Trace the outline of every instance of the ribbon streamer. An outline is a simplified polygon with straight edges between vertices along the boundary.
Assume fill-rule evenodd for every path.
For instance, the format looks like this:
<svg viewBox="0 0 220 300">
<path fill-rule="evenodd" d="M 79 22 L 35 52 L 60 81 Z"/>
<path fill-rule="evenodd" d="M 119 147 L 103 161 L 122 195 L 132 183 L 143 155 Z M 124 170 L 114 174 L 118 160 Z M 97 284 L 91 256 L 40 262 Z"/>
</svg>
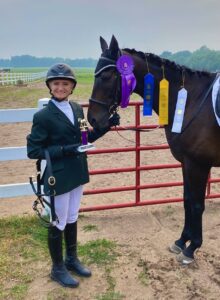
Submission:
<svg viewBox="0 0 220 300">
<path fill-rule="evenodd" d="M 172 132 L 179 133 L 181 132 L 182 128 L 183 121 L 185 109 L 187 97 L 187 90 L 184 88 L 182 88 L 178 93 L 176 106 L 174 118 L 172 129 Z"/>
<path fill-rule="evenodd" d="M 143 112 L 143 116 L 152 116 L 153 99 L 154 93 L 154 84 L 155 80 L 153 75 L 150 73 L 148 73 L 144 78 L 144 97 Z"/>
<path fill-rule="evenodd" d="M 136 85 L 136 80 L 134 74 L 132 73 L 133 74 L 126 75 L 122 75 L 122 95 L 121 102 L 120 104 L 121 108 L 126 108 L 128 106 L 130 98 L 130 96 Z"/>
<path fill-rule="evenodd" d="M 159 125 L 167 125 L 168 123 L 168 97 L 169 87 L 169 83 L 165 78 L 160 81 L 159 92 Z"/>
<path fill-rule="evenodd" d="M 117 60 L 116 65 L 117 69 L 121 75 L 121 100 L 120 104 L 121 108 L 125 108 L 128 106 L 131 94 L 135 88 L 136 84 L 136 79 L 133 73 L 134 65 L 133 61 L 131 57 L 126 55 L 123 55 Z"/>
</svg>

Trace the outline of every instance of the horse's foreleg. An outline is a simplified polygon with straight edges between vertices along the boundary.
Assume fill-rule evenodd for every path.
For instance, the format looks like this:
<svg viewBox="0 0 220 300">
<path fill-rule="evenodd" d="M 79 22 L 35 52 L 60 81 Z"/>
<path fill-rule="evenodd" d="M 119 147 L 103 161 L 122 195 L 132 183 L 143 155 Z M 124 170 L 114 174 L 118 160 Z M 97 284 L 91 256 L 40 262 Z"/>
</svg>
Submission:
<svg viewBox="0 0 220 300">
<path fill-rule="evenodd" d="M 175 250 L 172 252 L 174 252 L 177 253 L 177 254 L 184 250 L 186 247 L 186 243 L 191 240 L 191 226 L 190 222 L 192 218 L 191 213 L 191 209 L 188 204 L 187 201 L 184 200 L 184 201 L 185 221 L 183 230 L 181 235 L 179 239 L 175 241 L 175 243 L 172 247 L 174 248 L 172 249 L 176 249 L 176 252 L 175 251 Z"/>
<path fill-rule="evenodd" d="M 210 168 L 209 166 L 201 165 L 191 160 L 188 159 L 184 160 L 183 168 L 184 190 L 184 200 L 185 218 L 185 222 L 183 230 L 180 239 L 175 242 L 176 245 L 180 247 L 183 251 L 182 250 L 183 257 L 188 258 L 190 262 L 194 257 L 194 253 L 197 248 L 201 247 L 202 243 L 202 216 L 205 206 L 204 201 L 205 197 L 206 185 Z M 188 247 L 185 247 L 186 242 L 190 240 L 190 243 Z"/>
<path fill-rule="evenodd" d="M 184 222 L 184 227 L 181 235 L 179 239 L 177 240 L 169 247 L 170 251 L 176 254 L 178 254 L 182 252 L 186 247 L 186 243 L 191 240 L 191 223 L 190 223 L 192 219 L 191 211 L 190 198 L 190 193 L 189 193 L 187 184 L 186 184 L 184 168 L 182 169 L 183 173 L 184 191 L 184 211 L 185 215 Z"/>
<path fill-rule="evenodd" d="M 179 252 L 180 252 L 186 248 L 186 244 L 190 239 L 191 241 L 191 223 L 192 217 L 191 212 L 190 195 L 190 191 L 187 184 L 187 177 L 185 174 L 185 168 L 183 167 L 182 169 L 183 173 L 184 191 L 184 210 L 185 214 L 184 223 L 184 227 L 180 238 L 174 242 L 177 247 L 177 250 L 179 247 Z"/>
</svg>

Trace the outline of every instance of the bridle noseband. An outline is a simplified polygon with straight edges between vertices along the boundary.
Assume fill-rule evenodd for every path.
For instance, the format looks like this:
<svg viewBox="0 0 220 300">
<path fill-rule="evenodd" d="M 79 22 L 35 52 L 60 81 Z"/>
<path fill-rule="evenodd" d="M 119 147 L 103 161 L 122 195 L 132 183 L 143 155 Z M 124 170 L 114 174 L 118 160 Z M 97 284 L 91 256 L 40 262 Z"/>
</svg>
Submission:
<svg viewBox="0 0 220 300">
<path fill-rule="evenodd" d="M 89 102 L 92 102 L 100 105 L 106 107 L 110 114 L 111 115 L 117 112 L 118 110 L 119 104 L 120 103 L 116 102 L 112 105 L 109 107 L 108 103 L 103 102 L 99 100 L 92 98 L 91 99 L 90 97 Z"/>
</svg>

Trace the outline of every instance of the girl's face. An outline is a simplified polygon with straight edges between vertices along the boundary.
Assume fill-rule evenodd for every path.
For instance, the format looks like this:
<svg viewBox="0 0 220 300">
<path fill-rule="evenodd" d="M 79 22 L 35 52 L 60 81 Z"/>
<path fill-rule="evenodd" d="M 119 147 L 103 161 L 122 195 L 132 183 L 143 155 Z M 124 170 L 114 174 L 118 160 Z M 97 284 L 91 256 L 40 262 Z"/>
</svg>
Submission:
<svg viewBox="0 0 220 300">
<path fill-rule="evenodd" d="M 70 94 L 71 94 L 73 89 L 74 89 L 75 85 L 72 81 L 63 79 L 58 79 L 56 80 L 51 80 L 53 81 L 49 82 L 49 86 L 51 91 L 51 94 L 57 99 L 61 101 L 67 99 Z"/>
</svg>

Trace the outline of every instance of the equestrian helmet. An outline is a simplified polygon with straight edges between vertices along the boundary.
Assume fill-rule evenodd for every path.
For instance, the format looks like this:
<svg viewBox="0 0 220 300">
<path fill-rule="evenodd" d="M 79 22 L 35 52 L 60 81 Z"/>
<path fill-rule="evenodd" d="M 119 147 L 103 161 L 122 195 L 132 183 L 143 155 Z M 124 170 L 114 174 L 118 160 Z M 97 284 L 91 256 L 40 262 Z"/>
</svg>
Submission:
<svg viewBox="0 0 220 300">
<path fill-rule="evenodd" d="M 75 75 L 72 70 L 69 66 L 65 64 L 59 63 L 60 64 L 56 64 L 51 67 L 50 68 L 47 73 L 45 82 L 49 89 L 49 81 L 53 80 L 54 79 L 64 79 L 71 80 L 76 86 L 77 81 Z"/>
</svg>

